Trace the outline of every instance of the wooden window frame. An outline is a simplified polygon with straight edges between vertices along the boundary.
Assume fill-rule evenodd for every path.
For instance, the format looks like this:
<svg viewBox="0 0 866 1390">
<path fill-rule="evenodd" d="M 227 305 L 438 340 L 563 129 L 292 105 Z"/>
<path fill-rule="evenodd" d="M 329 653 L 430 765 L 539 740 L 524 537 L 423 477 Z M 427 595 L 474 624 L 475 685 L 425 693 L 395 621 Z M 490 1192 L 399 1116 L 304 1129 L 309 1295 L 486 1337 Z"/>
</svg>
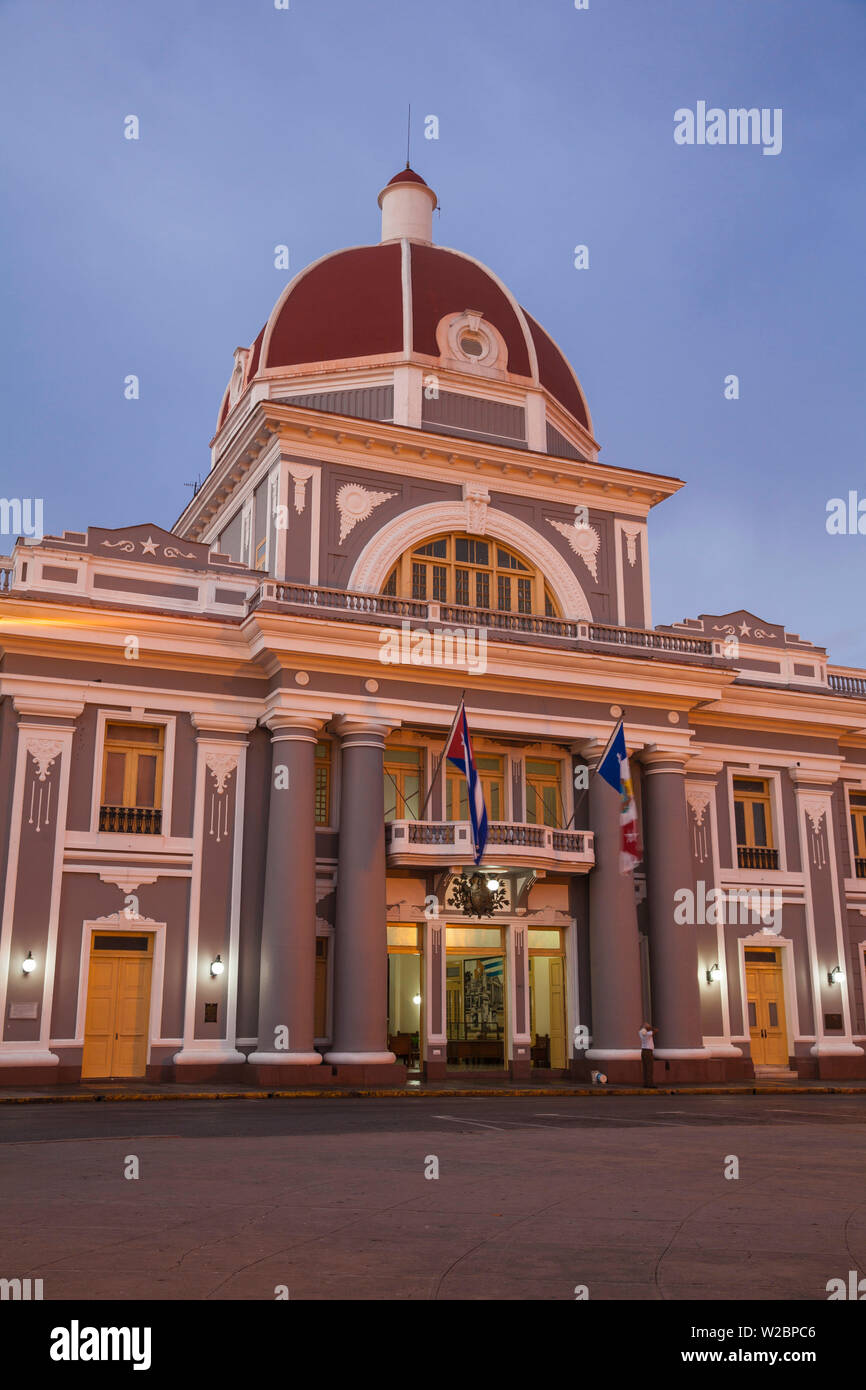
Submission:
<svg viewBox="0 0 866 1390">
<path fill-rule="evenodd" d="M 401 556 L 383 584 L 383 593 L 424 602 L 436 602 L 451 606 L 475 608 L 492 613 L 505 613 L 516 616 L 560 617 L 556 603 L 540 569 L 519 551 L 493 537 L 477 537 L 465 532 L 455 531 L 432 536 L 412 547 Z M 472 560 L 457 560 L 457 540 L 480 541 L 488 546 L 488 564 Z M 530 585 L 530 610 L 521 607 L 519 587 L 519 579 Z M 508 579 L 510 608 L 499 608 L 500 581 Z M 445 541 L 445 556 L 419 554 L 423 547 Z M 458 571 L 468 574 L 468 595 L 458 595 Z M 436 569 L 445 571 L 445 598 L 435 596 L 442 583 L 435 576 Z M 499 550 L 519 562 L 519 567 L 499 564 Z M 478 603 L 480 583 L 486 583 L 489 591 L 487 604 Z M 423 585 L 418 582 L 416 566 L 426 566 Z"/>
<path fill-rule="evenodd" d="M 488 815 L 491 821 L 506 821 L 506 760 L 503 754 L 475 753 L 475 759 L 481 782 Z M 443 819 L 447 821 L 469 820 L 467 790 L 467 816 L 451 815 L 451 787 L 457 788 L 457 810 L 459 811 L 462 798 L 461 791 L 467 787 L 465 777 L 456 769 L 447 767 L 445 779 L 445 810 Z M 500 815 L 493 815 L 491 808 L 490 785 L 497 781 L 499 785 Z M 499 766 L 499 771 L 484 767 L 484 759 L 497 759 Z"/>
<path fill-rule="evenodd" d="M 329 827 L 331 823 L 333 777 L 332 748 L 330 740 L 318 740 L 316 746 L 314 754 L 314 818 L 316 827 Z M 325 820 L 319 818 L 319 793 L 318 774 L 320 769 L 325 773 L 324 788 Z M 320 756 L 318 751 L 321 747 L 326 749 L 326 756 Z"/>
<path fill-rule="evenodd" d="M 554 758 L 526 758 L 524 764 L 524 815 L 526 824 L 542 825 L 554 829 L 564 829 L 564 815 L 565 809 L 562 788 L 562 760 Z M 556 819 L 553 825 L 545 819 L 530 819 L 530 789 L 536 781 L 541 786 L 550 786 L 555 788 L 557 794 L 556 805 Z M 530 774 L 529 769 L 529 762 L 548 762 L 557 768 L 557 775 Z M 543 807 L 543 798 L 539 798 Z M 539 800 L 536 794 L 535 801 Z"/>
<path fill-rule="evenodd" d="M 393 790 L 395 797 L 395 812 L 393 820 L 400 821 L 413 818 L 408 814 L 404 799 L 408 802 L 403 778 L 405 774 L 414 772 L 416 765 L 406 760 L 402 762 L 392 758 L 389 765 L 389 754 L 400 753 L 416 753 L 418 757 L 417 766 L 418 782 L 418 810 L 419 814 L 426 794 L 426 749 L 422 746 L 403 745 L 390 747 L 386 745 L 383 763 L 383 790 Z M 392 777 L 397 784 L 398 791 L 394 789 Z"/>
<path fill-rule="evenodd" d="M 127 809 L 139 809 L 137 800 L 128 798 L 128 789 L 132 787 L 133 795 L 138 779 L 138 756 L 143 753 L 150 755 L 157 754 L 153 806 L 141 809 L 162 811 L 165 746 L 165 726 L 161 724 L 150 724 L 145 721 L 131 722 L 106 720 L 102 751 L 102 769 L 100 805 L 117 805 Z M 125 759 L 123 801 L 108 803 L 105 798 L 108 761 L 109 754 L 123 752 Z M 159 735 L 158 742 L 147 745 L 135 743 L 133 739 L 112 738 L 110 729 L 157 729 Z M 134 761 L 130 763 L 129 754 L 134 754 Z"/>
<path fill-rule="evenodd" d="M 763 848 L 777 851 L 772 790 L 769 779 L 762 776 L 747 776 L 743 774 L 735 774 L 732 779 L 734 814 L 734 836 L 737 848 Z M 764 807 L 767 842 L 764 846 L 758 844 L 755 836 L 754 813 L 751 809 L 744 811 L 745 840 L 741 841 L 738 836 L 736 820 L 736 808 L 739 803 L 749 809 L 758 803 Z M 738 791 L 738 782 L 761 782 L 764 788 L 762 792 Z"/>
<path fill-rule="evenodd" d="M 848 788 L 848 797 L 849 825 L 850 831 L 852 855 L 852 868 L 856 877 L 856 860 L 866 859 L 866 790 L 859 788 Z"/>
</svg>

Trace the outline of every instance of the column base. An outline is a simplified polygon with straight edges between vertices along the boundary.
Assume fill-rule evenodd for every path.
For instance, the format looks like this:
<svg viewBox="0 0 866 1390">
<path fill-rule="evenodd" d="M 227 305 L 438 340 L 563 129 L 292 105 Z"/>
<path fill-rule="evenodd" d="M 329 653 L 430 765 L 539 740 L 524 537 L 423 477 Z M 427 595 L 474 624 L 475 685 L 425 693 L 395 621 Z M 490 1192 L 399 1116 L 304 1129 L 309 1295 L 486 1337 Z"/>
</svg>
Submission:
<svg viewBox="0 0 866 1390">
<path fill-rule="evenodd" d="M 28 1045 L 8 1044 L 0 1044 L 0 1068 L 21 1067 L 57 1067 L 60 1060 L 58 1056 L 47 1049 L 36 1044 Z"/>
<path fill-rule="evenodd" d="M 55 1086 L 76 1081 L 80 1072 L 80 1067 L 60 1067 L 60 1057 L 38 1045 L 0 1044 L 0 1086 Z"/>
<path fill-rule="evenodd" d="M 338 1086 L 359 1086 L 375 1088 L 386 1086 L 404 1086 L 407 1078 L 407 1068 L 402 1064 L 394 1062 L 392 1064 L 382 1063 L 373 1064 L 343 1063 L 327 1065 L 322 1072 L 317 1074 L 316 1084 Z"/>
<path fill-rule="evenodd" d="M 741 1056 L 713 1056 L 707 1051 L 685 1056 L 663 1055 L 656 1049 L 653 1070 L 653 1080 L 656 1087 L 663 1088 L 674 1085 L 717 1083 L 754 1080 L 754 1069 L 750 1058 Z M 574 1080 L 592 1084 L 592 1072 L 601 1072 L 606 1075 L 608 1084 L 641 1087 L 644 1083 L 639 1051 L 636 1058 L 630 1059 L 627 1053 L 610 1050 L 601 1055 L 600 1049 L 574 1059 L 571 1064 L 571 1075 Z"/>
<path fill-rule="evenodd" d="M 316 1051 L 282 1052 L 263 1052 L 255 1050 L 246 1059 L 250 1064 L 261 1067 L 280 1066 L 317 1066 L 322 1064 L 322 1054 Z"/>
<path fill-rule="evenodd" d="M 246 1055 L 233 1047 L 220 1047 L 209 1044 L 198 1049 L 194 1044 L 185 1046 L 181 1051 L 175 1054 L 172 1060 L 175 1067 L 182 1067 L 208 1065 L 224 1065 L 241 1064 L 246 1061 Z"/>
<path fill-rule="evenodd" d="M 642 1085 L 642 1066 L 640 1058 L 640 1050 L 594 1048 L 586 1051 L 579 1057 L 573 1059 L 571 1063 L 571 1075 L 574 1080 L 585 1083 L 593 1084 L 592 1076 L 595 1071 L 605 1074 L 608 1084 L 638 1086 Z"/>
<path fill-rule="evenodd" d="M 837 1057 L 864 1057 L 864 1049 L 858 1046 L 851 1041 L 823 1038 L 812 1045 L 809 1051 L 811 1056 L 820 1058 Z"/>
<path fill-rule="evenodd" d="M 350 1051 L 331 1051 L 324 1055 L 325 1062 L 334 1065 L 356 1065 L 365 1066 L 390 1065 L 396 1062 L 395 1054 L 389 1051 L 354 1052 Z"/>
</svg>

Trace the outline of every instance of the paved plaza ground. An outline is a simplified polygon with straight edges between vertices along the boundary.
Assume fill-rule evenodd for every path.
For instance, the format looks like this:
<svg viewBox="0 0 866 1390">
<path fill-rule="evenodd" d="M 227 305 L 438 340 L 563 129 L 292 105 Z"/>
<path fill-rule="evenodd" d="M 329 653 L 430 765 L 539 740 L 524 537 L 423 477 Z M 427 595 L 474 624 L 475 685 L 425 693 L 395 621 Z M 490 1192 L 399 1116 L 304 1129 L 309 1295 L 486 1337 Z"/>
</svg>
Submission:
<svg viewBox="0 0 866 1390">
<path fill-rule="evenodd" d="M 0 1276 L 43 1279 L 44 1299 L 271 1299 L 285 1285 L 292 1300 L 573 1300 L 578 1285 L 594 1300 L 825 1300 L 827 1280 L 866 1270 L 866 1097 L 858 1095 L 680 1095 L 384 1098 L 202 1101 L 0 1105 Z M 123 1176 L 137 1157 L 139 1178 Z M 739 1178 L 725 1178 L 737 1159 Z"/>
</svg>

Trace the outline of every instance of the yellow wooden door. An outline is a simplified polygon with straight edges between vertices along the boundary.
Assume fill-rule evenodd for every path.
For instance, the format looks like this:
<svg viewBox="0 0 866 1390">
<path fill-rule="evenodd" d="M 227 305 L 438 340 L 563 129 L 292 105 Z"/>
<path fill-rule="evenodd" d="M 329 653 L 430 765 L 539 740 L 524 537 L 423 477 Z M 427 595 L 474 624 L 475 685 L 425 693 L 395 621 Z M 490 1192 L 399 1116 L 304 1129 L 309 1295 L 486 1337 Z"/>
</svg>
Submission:
<svg viewBox="0 0 866 1390">
<path fill-rule="evenodd" d="M 117 960 L 112 956 L 92 954 L 90 962 L 85 1027 L 85 1038 L 82 1065 L 82 1077 L 110 1077 L 113 1049 L 116 994 Z"/>
<path fill-rule="evenodd" d="M 549 957 L 550 1019 L 550 1059 L 552 1068 L 563 1068 L 567 1067 L 566 1050 L 566 1009 L 563 959 L 559 957 Z"/>
<path fill-rule="evenodd" d="M 757 1065 L 786 1066 L 789 1059 L 784 1004 L 783 978 L 781 963 L 771 963 L 747 966 L 746 975 L 749 1021 L 753 1063 Z"/>
<path fill-rule="evenodd" d="M 125 1078 L 145 1075 L 146 1070 L 152 955 L 152 937 L 148 938 L 146 951 L 100 950 L 95 936 L 92 948 L 89 974 L 82 1070 L 82 1077 L 108 1077 Z"/>
</svg>

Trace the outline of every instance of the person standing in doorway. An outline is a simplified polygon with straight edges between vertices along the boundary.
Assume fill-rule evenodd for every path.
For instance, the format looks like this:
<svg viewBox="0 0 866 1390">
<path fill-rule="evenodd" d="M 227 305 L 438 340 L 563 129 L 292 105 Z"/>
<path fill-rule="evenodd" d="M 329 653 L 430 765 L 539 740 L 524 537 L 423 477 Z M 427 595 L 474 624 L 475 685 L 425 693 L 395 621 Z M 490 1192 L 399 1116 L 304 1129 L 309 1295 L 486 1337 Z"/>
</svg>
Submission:
<svg viewBox="0 0 866 1390">
<path fill-rule="evenodd" d="M 651 1088 L 655 1087 L 653 1072 L 654 1054 L 654 1036 L 658 1030 L 645 1021 L 639 1031 L 639 1035 L 641 1046 L 641 1058 L 644 1087 Z"/>
</svg>

